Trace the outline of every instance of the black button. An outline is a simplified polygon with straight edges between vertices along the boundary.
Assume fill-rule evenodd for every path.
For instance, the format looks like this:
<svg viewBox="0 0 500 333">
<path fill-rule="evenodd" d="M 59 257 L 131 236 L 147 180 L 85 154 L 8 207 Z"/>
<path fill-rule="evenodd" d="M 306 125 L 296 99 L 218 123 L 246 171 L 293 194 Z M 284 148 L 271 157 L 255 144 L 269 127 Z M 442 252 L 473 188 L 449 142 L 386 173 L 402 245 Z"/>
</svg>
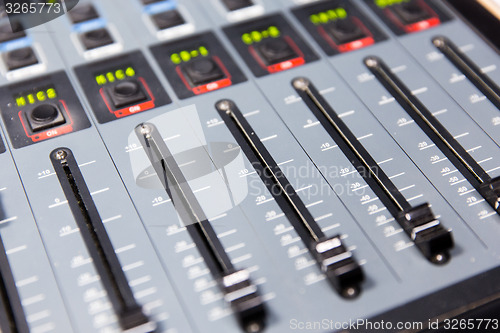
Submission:
<svg viewBox="0 0 500 333">
<path fill-rule="evenodd" d="M 56 105 L 52 104 L 41 104 L 32 109 L 28 114 L 27 118 L 30 126 L 33 132 L 37 132 L 39 131 L 58 126 L 66 122 L 64 117 L 61 111 Z"/>
<path fill-rule="evenodd" d="M 337 44 L 343 44 L 351 42 L 366 37 L 366 35 L 360 27 L 350 18 L 347 18 L 339 20 L 330 23 L 325 27 L 327 31 Z"/>
<path fill-rule="evenodd" d="M 13 70 L 32 65 L 33 65 L 39 62 L 32 48 L 30 47 L 26 47 L 24 48 L 16 49 L 7 53 L 3 55 L 4 61 L 8 69 L 9 70 Z"/>
<path fill-rule="evenodd" d="M 80 35 L 80 38 L 85 48 L 88 50 L 108 45 L 113 43 L 113 40 L 110 34 L 106 28 L 98 29 L 86 32 Z"/>
<path fill-rule="evenodd" d="M 170 10 L 168 11 L 156 14 L 152 16 L 152 19 L 158 29 L 162 30 L 165 29 L 180 25 L 185 23 L 185 21 L 181 15 L 177 10 Z"/>
<path fill-rule="evenodd" d="M 425 20 L 430 18 L 429 13 L 417 3 L 413 2 L 405 3 L 394 5 L 389 8 L 393 11 L 403 24 L 408 25 L 406 24 L 411 24 Z"/>
<path fill-rule="evenodd" d="M 93 5 L 89 4 L 85 4 L 87 5 L 79 5 L 68 12 L 69 16 L 71 20 L 74 24 L 94 19 L 99 17 L 99 16 L 96 10 Z"/>
<path fill-rule="evenodd" d="M 26 36 L 26 34 L 23 29 L 23 26 L 18 22 L 12 22 L 12 27 L 11 24 L 7 23 L 0 25 L 0 43 L 24 37 Z"/>
<path fill-rule="evenodd" d="M 106 88 L 108 94 L 115 108 L 119 108 L 127 105 L 131 105 L 136 103 L 147 99 L 147 98 L 143 91 L 139 82 L 135 80 L 130 80 L 124 81 L 118 83 L 113 86 Z"/>
<path fill-rule="evenodd" d="M 297 57 L 297 54 L 285 40 L 281 38 L 274 38 L 270 39 L 266 39 L 257 45 L 257 50 L 267 65 L 271 65 L 295 58 Z"/>
<path fill-rule="evenodd" d="M 232 11 L 247 7 L 254 5 L 253 1 L 251 0 L 222 0 L 222 1 L 229 11 Z"/>
<path fill-rule="evenodd" d="M 190 61 L 186 64 L 182 66 L 182 69 L 187 76 L 190 80 L 193 86 L 197 86 L 203 84 L 209 83 L 220 79 L 225 76 L 223 72 L 219 66 L 215 63 L 213 59 L 209 58 L 198 58 Z"/>
</svg>

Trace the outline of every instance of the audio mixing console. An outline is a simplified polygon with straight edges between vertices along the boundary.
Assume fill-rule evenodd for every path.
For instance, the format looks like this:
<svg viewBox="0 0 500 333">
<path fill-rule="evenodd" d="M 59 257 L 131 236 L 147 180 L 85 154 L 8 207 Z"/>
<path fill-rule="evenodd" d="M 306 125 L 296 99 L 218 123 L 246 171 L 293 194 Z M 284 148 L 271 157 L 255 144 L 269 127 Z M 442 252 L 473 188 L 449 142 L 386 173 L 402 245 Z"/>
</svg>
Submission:
<svg viewBox="0 0 500 333">
<path fill-rule="evenodd" d="M 466 322 L 455 320 L 458 328 L 498 329 L 500 287 L 500 59 L 497 52 L 499 21 L 473 1 L 407 0 L 82 0 L 78 1 L 16 1 L 3 1 L 0 25 L 0 332 L 171 332 L 246 332 L 420 330 L 453 324 L 450 318 L 475 318 Z M 62 10 L 60 17 L 27 29 L 29 3 Z M 482 16 L 465 17 L 459 7 L 465 3 L 479 9 Z"/>
</svg>

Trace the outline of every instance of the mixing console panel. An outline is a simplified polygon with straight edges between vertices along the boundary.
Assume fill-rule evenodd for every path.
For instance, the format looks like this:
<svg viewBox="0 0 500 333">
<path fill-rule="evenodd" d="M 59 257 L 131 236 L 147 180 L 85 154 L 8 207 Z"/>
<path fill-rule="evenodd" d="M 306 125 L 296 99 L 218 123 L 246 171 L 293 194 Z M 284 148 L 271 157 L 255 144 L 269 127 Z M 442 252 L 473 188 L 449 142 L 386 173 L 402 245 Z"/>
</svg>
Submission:
<svg viewBox="0 0 500 333">
<path fill-rule="evenodd" d="M 24 31 L 15 14 L 0 20 L 0 161 L 0 332 L 285 332 L 304 329 L 317 332 L 363 329 L 421 330 L 497 300 L 500 296 L 500 59 L 494 47 L 444 0 L 84 0 L 47 3 L 63 6 L 67 14 Z M 491 319 L 490 328 L 498 328 L 498 319 Z"/>
</svg>

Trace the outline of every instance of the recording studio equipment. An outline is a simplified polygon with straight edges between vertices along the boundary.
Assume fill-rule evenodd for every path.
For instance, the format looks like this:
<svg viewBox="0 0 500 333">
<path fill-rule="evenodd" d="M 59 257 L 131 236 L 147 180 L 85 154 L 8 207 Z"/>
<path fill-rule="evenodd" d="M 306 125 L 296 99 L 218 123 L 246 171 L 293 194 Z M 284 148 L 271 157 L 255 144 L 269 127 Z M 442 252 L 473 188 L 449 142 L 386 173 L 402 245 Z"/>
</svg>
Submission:
<svg viewBox="0 0 500 333">
<path fill-rule="evenodd" d="M 252 332 L 423 331 L 429 329 L 499 329 L 500 290 L 500 3 L 492 0 L 75 0 L 71 1 L 0 1 L 0 332 L 92 332 Z"/>
</svg>

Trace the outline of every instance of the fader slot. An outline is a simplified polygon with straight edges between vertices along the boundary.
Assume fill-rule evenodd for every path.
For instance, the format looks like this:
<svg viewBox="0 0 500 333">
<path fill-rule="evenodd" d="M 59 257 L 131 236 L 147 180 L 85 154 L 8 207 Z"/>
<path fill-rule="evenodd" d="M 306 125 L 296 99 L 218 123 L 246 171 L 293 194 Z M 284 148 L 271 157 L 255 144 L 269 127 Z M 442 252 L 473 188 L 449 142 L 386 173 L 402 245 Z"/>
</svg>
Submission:
<svg viewBox="0 0 500 333">
<path fill-rule="evenodd" d="M 482 93 L 500 110 L 500 89 L 487 75 L 483 74 L 482 70 L 468 57 L 450 40 L 443 36 L 438 36 L 431 39 L 434 46 L 444 54 L 448 60 L 454 64 Z"/>
<path fill-rule="evenodd" d="M 279 167 L 236 105 L 232 101 L 224 100 L 216 104 L 219 113 L 243 151 L 258 173 L 271 194 L 299 235 L 303 242 L 309 250 L 333 287 L 344 297 L 356 297 L 360 292 L 360 285 L 364 279 L 364 273 L 349 250 L 344 246 L 339 235 L 327 238 L 309 211 Z"/>
<path fill-rule="evenodd" d="M 500 177 L 492 179 L 482 167 L 472 157 L 462 146 L 432 114 L 417 97 L 414 96 L 408 88 L 389 68 L 382 60 L 376 57 L 367 57 L 364 63 L 404 109 L 408 114 L 429 137 L 450 161 L 494 209 L 500 215 Z"/>
<path fill-rule="evenodd" d="M 258 332 L 264 330 L 266 319 L 266 310 L 256 285 L 251 281 L 249 271 L 245 269 L 236 270 L 223 246 L 203 211 L 200 204 L 195 196 L 176 161 L 155 126 L 147 122 L 136 127 L 136 133 L 165 190 L 174 204 L 175 208 L 213 276 L 216 280 L 224 296 L 225 301 L 229 303 L 237 319 L 244 330 L 248 332 Z"/>
<path fill-rule="evenodd" d="M 77 163 L 71 151 L 66 148 L 57 148 L 50 155 L 54 169 L 86 246 L 99 275 L 102 283 L 119 321 L 121 327 L 124 331 L 137 332 L 156 332 L 156 323 L 152 322 L 144 313 L 141 306 L 137 302 L 131 289 L 105 228 L 100 216 Z"/>
<path fill-rule="evenodd" d="M 0 331 L 6 333 L 25 333 L 29 332 L 29 329 L 16 285 L 9 263 L 5 248 L 2 240 L 0 236 L 0 318 Z"/>
<path fill-rule="evenodd" d="M 437 220 L 427 203 L 414 207 L 410 204 L 355 136 L 324 99 L 311 82 L 304 78 L 295 78 L 292 83 L 296 91 L 332 138 L 337 144 L 359 173 L 387 208 L 425 257 L 433 263 L 440 264 L 447 262 L 449 255 L 448 251 L 453 247 L 454 242 L 450 231 L 443 228 L 439 220 Z"/>
</svg>

